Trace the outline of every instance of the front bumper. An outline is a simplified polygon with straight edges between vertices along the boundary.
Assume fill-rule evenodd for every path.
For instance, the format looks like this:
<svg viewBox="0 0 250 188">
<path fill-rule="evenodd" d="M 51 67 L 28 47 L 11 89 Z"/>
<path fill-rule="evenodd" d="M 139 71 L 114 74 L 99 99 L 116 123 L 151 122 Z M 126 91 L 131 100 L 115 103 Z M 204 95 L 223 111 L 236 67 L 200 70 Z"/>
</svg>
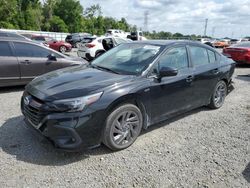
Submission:
<svg viewBox="0 0 250 188">
<path fill-rule="evenodd" d="M 93 147 L 101 143 L 101 136 L 103 125 L 99 123 L 104 121 L 98 121 L 103 118 L 102 112 L 96 113 L 98 112 L 90 112 L 90 111 L 74 113 L 51 113 L 44 116 L 39 123 L 35 123 L 31 119 L 32 117 L 26 109 L 22 99 L 21 105 L 21 109 L 24 116 L 24 121 L 30 128 L 34 129 L 53 143 L 56 148 L 61 149 L 67 151 L 79 151 L 82 149 Z"/>
</svg>

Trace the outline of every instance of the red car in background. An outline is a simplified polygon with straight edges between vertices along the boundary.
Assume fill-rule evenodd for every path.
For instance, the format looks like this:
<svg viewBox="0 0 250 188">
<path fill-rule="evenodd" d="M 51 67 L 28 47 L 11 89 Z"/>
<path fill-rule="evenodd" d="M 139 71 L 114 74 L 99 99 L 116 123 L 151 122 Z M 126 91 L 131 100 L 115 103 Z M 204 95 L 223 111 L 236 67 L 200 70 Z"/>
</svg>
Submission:
<svg viewBox="0 0 250 188">
<path fill-rule="evenodd" d="M 56 41 L 58 40 L 51 38 L 53 37 L 43 36 L 33 36 L 32 35 L 31 40 L 42 43 L 47 43 L 49 46 L 51 48 L 62 53 L 63 53 L 71 51 L 72 47 L 71 44 L 68 43 L 63 41 Z"/>
<path fill-rule="evenodd" d="M 223 54 L 226 56 L 231 58 L 236 62 L 240 64 L 250 64 L 250 42 L 243 42 L 223 49 Z"/>
</svg>

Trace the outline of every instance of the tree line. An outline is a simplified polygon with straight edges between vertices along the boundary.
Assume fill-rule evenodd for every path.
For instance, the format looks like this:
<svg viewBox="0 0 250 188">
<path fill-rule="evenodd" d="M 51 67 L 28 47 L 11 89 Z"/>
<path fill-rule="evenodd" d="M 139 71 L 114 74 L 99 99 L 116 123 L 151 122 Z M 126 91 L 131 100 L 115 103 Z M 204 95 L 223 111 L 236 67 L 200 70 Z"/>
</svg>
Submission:
<svg viewBox="0 0 250 188">
<path fill-rule="evenodd" d="M 34 30 L 42 31 L 63 32 L 68 32 L 72 33 L 77 32 L 85 32 L 100 35 L 105 33 L 107 29 L 113 28 L 120 29 L 127 31 L 131 30 L 136 29 L 136 26 L 131 25 L 127 22 L 125 18 L 121 18 L 119 21 L 111 17 L 104 17 L 102 14 L 101 8 L 98 4 L 84 9 L 78 0 L 11 0 L 0 0 L 0 28 L 11 29 Z"/>
<path fill-rule="evenodd" d="M 95 5 L 85 8 L 81 5 L 79 0 L 10 0 L 0 0 L 0 28 L 11 29 L 33 30 L 40 31 L 63 32 L 75 33 L 76 32 L 84 32 L 93 34 L 98 35 L 103 35 L 109 29 L 120 29 L 128 32 L 131 31 L 137 30 L 137 26 L 129 24 L 125 18 L 118 20 L 111 17 L 107 17 L 103 16 L 101 8 L 99 4 Z M 145 32 L 145 36 L 152 39 L 160 39 L 179 38 L 184 37 L 191 38 L 195 38 L 200 37 L 195 35 L 185 36 L 180 33 L 172 33 L 163 31 L 159 32 L 154 31 L 152 32 Z"/>
</svg>

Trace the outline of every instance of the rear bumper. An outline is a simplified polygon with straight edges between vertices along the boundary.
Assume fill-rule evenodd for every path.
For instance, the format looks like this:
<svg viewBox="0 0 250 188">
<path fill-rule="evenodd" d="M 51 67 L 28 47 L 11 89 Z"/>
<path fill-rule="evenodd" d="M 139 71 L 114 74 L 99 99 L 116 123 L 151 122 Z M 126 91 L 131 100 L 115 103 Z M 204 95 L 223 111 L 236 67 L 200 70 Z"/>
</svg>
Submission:
<svg viewBox="0 0 250 188">
<path fill-rule="evenodd" d="M 85 59 L 90 60 L 94 59 L 94 57 L 92 57 L 90 53 L 85 51 L 78 50 L 77 53 L 78 57 L 81 57 Z"/>
</svg>

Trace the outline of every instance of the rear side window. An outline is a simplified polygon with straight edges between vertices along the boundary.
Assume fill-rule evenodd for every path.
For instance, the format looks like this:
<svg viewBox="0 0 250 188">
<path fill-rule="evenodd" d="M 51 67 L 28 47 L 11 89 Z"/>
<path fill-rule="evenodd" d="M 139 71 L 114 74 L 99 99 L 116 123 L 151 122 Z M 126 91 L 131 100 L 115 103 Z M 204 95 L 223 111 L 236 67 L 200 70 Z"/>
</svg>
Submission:
<svg viewBox="0 0 250 188">
<path fill-rule="evenodd" d="M 206 51 L 208 51 L 209 61 L 211 63 L 216 63 L 216 59 L 215 54 L 213 51 L 209 50 Z"/>
<path fill-rule="evenodd" d="M 12 52 L 9 44 L 7 41 L 0 41 L 0 56 L 12 56 Z"/>
<path fill-rule="evenodd" d="M 19 57 L 35 57 L 46 58 L 50 53 L 50 51 L 44 48 L 40 47 L 39 46 L 26 43 L 14 42 L 16 54 Z"/>
<path fill-rule="evenodd" d="M 9 34 L 5 33 L 0 32 L 0 37 L 8 37 L 8 35 Z"/>
<path fill-rule="evenodd" d="M 209 60 L 207 50 L 205 48 L 194 46 L 190 46 L 189 49 L 190 49 L 190 53 L 192 61 L 194 66 L 199 66 L 209 64 Z"/>
</svg>

